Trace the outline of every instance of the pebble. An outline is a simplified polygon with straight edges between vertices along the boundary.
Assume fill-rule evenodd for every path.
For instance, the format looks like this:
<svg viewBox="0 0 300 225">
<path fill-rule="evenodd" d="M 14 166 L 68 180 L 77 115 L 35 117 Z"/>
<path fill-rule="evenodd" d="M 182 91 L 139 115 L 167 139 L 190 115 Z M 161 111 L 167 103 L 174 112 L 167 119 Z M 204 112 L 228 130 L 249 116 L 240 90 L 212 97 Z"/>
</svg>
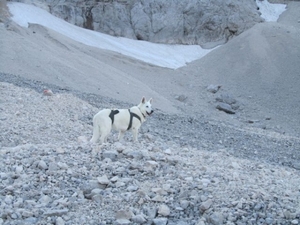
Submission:
<svg viewBox="0 0 300 225">
<path fill-rule="evenodd" d="M 206 200 L 208 201 L 203 202 L 200 206 L 200 210 L 204 212 L 204 211 L 208 210 L 211 206 L 213 202 L 212 201 L 211 199 Z"/>
<path fill-rule="evenodd" d="M 153 219 L 153 224 L 156 225 L 166 225 L 168 221 L 168 219 L 166 218 L 157 218 Z"/>
<path fill-rule="evenodd" d="M 223 111 L 229 114 L 234 114 L 236 113 L 231 106 L 232 105 L 228 105 L 230 104 L 220 102 L 220 103 L 217 104 L 216 108 L 220 110 L 221 111 Z"/>
<path fill-rule="evenodd" d="M 61 216 L 68 213 L 69 210 L 67 209 L 50 209 L 52 210 L 48 210 L 45 212 L 44 213 L 45 216 Z"/>
<path fill-rule="evenodd" d="M 22 166 L 17 166 L 15 170 L 17 174 L 18 172 L 18 174 L 21 173 L 23 170 L 23 166 L 21 165 Z"/>
<path fill-rule="evenodd" d="M 141 224 L 145 223 L 147 221 L 143 215 L 134 215 L 132 218 L 132 220 L 134 223 Z"/>
<path fill-rule="evenodd" d="M 111 150 L 113 151 L 104 151 L 102 154 L 104 158 L 108 158 L 112 160 L 113 161 L 115 161 L 118 155 L 118 152 L 115 150 Z"/>
<path fill-rule="evenodd" d="M 45 161 L 41 160 L 40 162 L 39 160 L 38 167 L 39 169 L 46 170 L 48 167 Z"/>
<path fill-rule="evenodd" d="M 209 218 L 211 224 L 216 225 L 222 225 L 224 220 L 224 218 L 222 214 L 223 213 L 214 212 Z"/>
<path fill-rule="evenodd" d="M 212 84 L 208 86 L 207 87 L 207 91 L 211 92 L 212 93 L 217 93 L 221 87 L 221 85 L 216 85 Z"/>
<path fill-rule="evenodd" d="M 55 225 L 65 225 L 65 221 L 60 217 L 57 217 L 55 223 Z"/>
</svg>

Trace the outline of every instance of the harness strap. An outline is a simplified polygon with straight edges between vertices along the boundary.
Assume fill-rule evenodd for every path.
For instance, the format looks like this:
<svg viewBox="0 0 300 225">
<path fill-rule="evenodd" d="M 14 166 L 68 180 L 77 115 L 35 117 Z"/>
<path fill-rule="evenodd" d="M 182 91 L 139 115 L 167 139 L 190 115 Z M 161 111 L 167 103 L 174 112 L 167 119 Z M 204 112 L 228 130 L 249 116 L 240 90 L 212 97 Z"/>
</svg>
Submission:
<svg viewBox="0 0 300 225">
<path fill-rule="evenodd" d="M 109 115 L 109 116 L 111 119 L 112 121 L 112 125 L 114 122 L 114 116 L 119 113 L 119 110 L 111 110 L 111 111 Z"/>
<path fill-rule="evenodd" d="M 132 123 L 133 117 L 136 117 L 141 123 L 141 119 L 140 116 L 139 116 L 136 114 L 130 111 L 130 109 L 128 109 L 128 110 L 130 114 L 130 120 L 129 125 L 127 129 L 128 130 L 132 127 Z"/>
</svg>

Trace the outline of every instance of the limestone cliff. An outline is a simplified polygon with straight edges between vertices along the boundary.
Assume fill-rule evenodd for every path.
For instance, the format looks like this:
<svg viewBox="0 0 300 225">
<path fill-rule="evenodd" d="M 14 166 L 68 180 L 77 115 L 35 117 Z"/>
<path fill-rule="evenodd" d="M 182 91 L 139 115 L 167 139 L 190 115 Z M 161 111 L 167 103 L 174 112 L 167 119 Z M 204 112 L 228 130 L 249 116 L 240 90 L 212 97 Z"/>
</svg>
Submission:
<svg viewBox="0 0 300 225">
<path fill-rule="evenodd" d="M 205 48 L 210 48 L 220 44 L 224 43 L 233 36 L 241 33 L 255 24 L 262 21 L 258 10 L 255 1 L 245 0 L 144 0 L 58 0 L 54 1 L 42 0 L 21 0 L 21 2 L 33 3 L 46 9 L 54 15 L 78 26 L 116 36 L 120 36 L 135 39 L 161 43 L 198 44 Z"/>
</svg>

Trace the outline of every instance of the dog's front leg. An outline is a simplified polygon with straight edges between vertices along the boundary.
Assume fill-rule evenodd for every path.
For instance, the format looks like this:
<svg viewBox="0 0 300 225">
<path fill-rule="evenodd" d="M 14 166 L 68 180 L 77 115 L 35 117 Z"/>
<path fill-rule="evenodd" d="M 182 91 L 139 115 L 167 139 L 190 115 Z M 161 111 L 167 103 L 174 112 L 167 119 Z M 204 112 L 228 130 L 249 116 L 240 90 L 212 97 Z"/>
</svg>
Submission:
<svg viewBox="0 0 300 225">
<path fill-rule="evenodd" d="M 124 135 L 125 131 L 120 130 L 119 133 L 118 139 L 119 141 L 122 140 L 122 139 Z"/>
<path fill-rule="evenodd" d="M 132 130 L 133 137 L 133 141 L 136 142 L 138 141 L 138 129 L 134 128 Z"/>
</svg>

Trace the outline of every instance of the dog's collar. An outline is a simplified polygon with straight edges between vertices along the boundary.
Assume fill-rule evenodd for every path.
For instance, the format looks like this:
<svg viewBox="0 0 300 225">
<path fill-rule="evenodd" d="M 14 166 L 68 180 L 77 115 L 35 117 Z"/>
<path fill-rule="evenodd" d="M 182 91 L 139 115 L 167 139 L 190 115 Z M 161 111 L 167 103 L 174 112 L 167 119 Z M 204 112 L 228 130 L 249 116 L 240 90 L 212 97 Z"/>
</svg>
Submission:
<svg viewBox="0 0 300 225">
<path fill-rule="evenodd" d="M 146 118 L 146 117 L 142 112 L 140 108 L 138 107 L 140 111 L 144 118 L 145 120 Z"/>
</svg>

